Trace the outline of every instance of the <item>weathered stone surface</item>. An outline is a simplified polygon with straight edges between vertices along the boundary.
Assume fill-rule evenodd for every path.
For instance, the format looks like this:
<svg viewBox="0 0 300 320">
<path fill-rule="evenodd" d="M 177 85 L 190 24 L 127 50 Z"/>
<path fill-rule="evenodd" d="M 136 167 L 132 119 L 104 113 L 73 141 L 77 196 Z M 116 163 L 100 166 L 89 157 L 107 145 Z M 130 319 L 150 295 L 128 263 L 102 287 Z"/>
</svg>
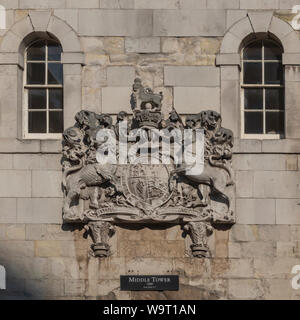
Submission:
<svg viewBox="0 0 300 320">
<path fill-rule="evenodd" d="M 207 8 L 210 9 L 238 9 L 239 7 L 239 0 L 207 0 Z"/>
<path fill-rule="evenodd" d="M 196 10 L 198 9 L 202 9 L 206 8 L 206 0 L 179 0 L 180 2 L 180 8 L 183 9 L 192 9 Z"/>
<path fill-rule="evenodd" d="M 65 6 L 65 0 L 47 0 L 43 1 L 35 0 L 20 0 L 19 3 L 19 8 L 31 9 L 35 9 L 60 8 L 64 8 Z"/>
<path fill-rule="evenodd" d="M 180 113 L 185 114 L 193 114 L 198 113 L 202 110 L 206 110 L 208 108 L 216 111 L 220 110 L 220 88 L 200 87 L 174 87 L 174 106 L 176 110 Z"/>
<path fill-rule="evenodd" d="M 20 223 L 61 223 L 62 219 L 62 214 L 61 210 L 62 202 L 60 198 L 21 198 L 17 200 L 17 222 Z"/>
<path fill-rule="evenodd" d="M 88 8 L 86 9 L 95 8 L 99 8 L 99 0 L 87 0 L 83 1 L 79 0 L 66 0 L 66 8 Z"/>
<path fill-rule="evenodd" d="M 40 31 L 43 32 L 47 30 L 47 28 L 51 14 L 51 12 L 47 10 L 48 11 L 38 11 L 30 10 L 29 13 L 30 20 L 34 29 L 35 33 L 36 32 Z"/>
<path fill-rule="evenodd" d="M 300 213 L 299 215 L 300 209 L 300 203 L 299 199 L 276 199 L 276 223 L 279 224 L 300 224 Z"/>
<path fill-rule="evenodd" d="M 237 223 L 242 224 L 275 224 L 275 199 L 237 199 L 236 202 L 237 219 Z"/>
<path fill-rule="evenodd" d="M 227 10 L 227 18 L 226 16 L 227 29 L 229 28 L 235 23 L 245 17 L 246 17 L 247 13 L 247 10 Z"/>
<path fill-rule="evenodd" d="M 135 1 L 136 0 L 100 0 L 100 8 L 109 9 L 134 9 Z"/>
<path fill-rule="evenodd" d="M 154 0 L 150 1 L 146 0 L 135 0 L 135 8 L 138 9 L 179 9 L 179 1 L 177 0 Z"/>
<path fill-rule="evenodd" d="M 237 171 L 236 174 L 236 191 L 237 197 L 239 197 L 244 198 L 244 197 L 248 198 L 253 196 L 254 176 L 254 172 L 250 171 Z"/>
<path fill-rule="evenodd" d="M 135 76 L 135 68 L 133 67 L 122 66 L 124 67 L 113 66 L 115 67 L 108 67 L 107 70 L 107 85 L 111 87 L 124 87 L 129 86 L 133 83 Z"/>
<path fill-rule="evenodd" d="M 249 278 L 253 277 L 254 273 L 253 272 L 253 264 L 252 259 L 218 259 L 216 258 L 212 260 L 212 277 L 217 279 L 224 278 Z"/>
<path fill-rule="evenodd" d="M 102 89 L 102 111 L 103 113 L 107 113 L 116 114 L 120 112 L 120 110 L 123 110 L 130 113 L 131 109 L 129 104 L 131 92 L 132 91 L 131 87 L 106 87 Z M 126 102 L 124 106 L 124 101 Z"/>
<path fill-rule="evenodd" d="M 37 170 L 32 172 L 32 196 L 34 197 L 38 197 L 55 198 L 62 197 L 61 184 L 61 179 L 62 175 L 61 172 L 57 171 L 48 171 L 46 170 L 40 171 Z"/>
<path fill-rule="evenodd" d="M 207 66 L 199 67 L 192 67 L 170 66 L 165 66 L 164 69 L 164 83 L 166 86 L 189 87 L 217 87 L 220 83 L 220 79 L 219 68 Z"/>
<path fill-rule="evenodd" d="M 263 298 L 264 294 L 264 289 L 263 284 L 260 280 L 248 279 L 238 280 L 234 279 L 230 279 L 228 282 L 228 290 L 229 298 L 232 299 L 240 299 L 244 300 L 249 299 L 259 299 Z"/>
<path fill-rule="evenodd" d="M 254 174 L 254 189 L 253 191 L 254 197 L 261 198 L 296 198 L 300 196 L 300 191 L 299 180 L 300 176 L 298 172 L 284 171 L 275 171 L 271 172 L 263 171 L 255 171 Z"/>
<path fill-rule="evenodd" d="M 135 37 L 152 36 L 152 12 L 145 10 L 99 10 L 95 9 L 93 10 L 81 10 L 79 13 L 79 33 L 84 36 L 128 36 Z M 85 22 L 89 20 L 89 24 Z"/>
<path fill-rule="evenodd" d="M 223 36 L 225 29 L 225 11 L 221 10 L 164 10 L 166 11 L 155 10 L 153 14 L 153 35 L 156 36 Z M 215 23 L 211 25 L 210 21 L 214 21 Z M 185 21 L 189 21 L 189 23 L 185 23 Z"/>
<path fill-rule="evenodd" d="M 159 53 L 160 51 L 160 39 L 161 38 L 157 37 L 133 38 L 127 37 L 125 39 L 125 48 L 126 52 L 133 53 Z"/>
<path fill-rule="evenodd" d="M 0 191 L 1 197 L 31 197 L 31 175 L 30 171 L 22 170 L 0 170 Z"/>
<path fill-rule="evenodd" d="M 54 15 L 63 20 L 67 23 L 76 31 L 78 31 L 78 10 L 76 9 L 55 9 L 54 11 Z"/>
<path fill-rule="evenodd" d="M 240 8 L 243 9 L 256 9 L 254 10 L 263 9 L 278 9 L 278 1 L 276 0 L 254 0 L 250 1 L 244 0 L 240 0 Z"/>
<path fill-rule="evenodd" d="M 17 217 L 16 210 L 17 206 L 16 204 L 17 202 L 15 198 L 0 198 L 0 223 L 16 223 Z"/>
</svg>

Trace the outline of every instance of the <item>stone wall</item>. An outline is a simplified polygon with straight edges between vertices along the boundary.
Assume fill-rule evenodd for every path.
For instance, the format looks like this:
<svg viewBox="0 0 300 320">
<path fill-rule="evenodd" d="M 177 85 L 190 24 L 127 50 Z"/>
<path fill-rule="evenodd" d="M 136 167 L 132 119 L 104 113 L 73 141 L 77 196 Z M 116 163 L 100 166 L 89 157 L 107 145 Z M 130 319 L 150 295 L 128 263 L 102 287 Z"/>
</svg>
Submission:
<svg viewBox="0 0 300 320">
<path fill-rule="evenodd" d="M 60 299 L 142 299 L 269 299 L 273 298 L 300 299 L 300 292 L 291 288 L 292 267 L 300 263 L 300 165 L 299 98 L 300 60 L 286 64 L 286 84 L 288 116 L 287 128 L 288 138 L 279 140 L 241 140 L 239 129 L 239 74 L 236 63 L 216 65 L 216 58 L 229 28 L 246 17 L 248 13 L 270 15 L 270 26 L 274 18 L 290 23 L 295 15 L 291 11 L 292 6 L 300 2 L 295 0 L 225 0 L 47 0 L 0 0 L 0 4 L 7 8 L 7 30 L 0 30 L 0 216 L 0 264 L 6 267 L 8 278 L 8 291 L 0 291 L 0 299 L 10 297 Z M 234 130 L 236 136 L 234 162 L 236 189 L 236 225 L 227 230 L 218 230 L 210 237 L 209 244 L 212 257 L 205 260 L 190 258 L 189 239 L 183 237 L 179 227 L 160 230 L 130 230 L 118 227 L 117 233 L 112 239 L 112 256 L 106 259 L 95 259 L 89 254 L 91 241 L 83 229 L 62 225 L 61 158 L 61 141 L 37 140 L 24 140 L 20 138 L 22 111 L 22 53 L 18 47 L 29 32 L 51 30 L 61 40 L 64 49 L 65 105 L 65 124 L 71 125 L 76 112 L 82 108 L 97 112 L 118 113 L 121 109 L 130 111 L 129 100 L 133 78 L 140 76 L 145 84 L 164 93 L 163 112 L 167 113 L 174 106 L 182 115 L 197 113 L 208 108 L 221 112 L 226 126 Z M 180 292 L 120 292 L 118 276 L 126 274 L 180 274 Z M 299 32 L 291 32 L 291 41 L 296 49 L 286 53 L 297 54 L 298 47 L 293 37 L 299 37 Z"/>
</svg>

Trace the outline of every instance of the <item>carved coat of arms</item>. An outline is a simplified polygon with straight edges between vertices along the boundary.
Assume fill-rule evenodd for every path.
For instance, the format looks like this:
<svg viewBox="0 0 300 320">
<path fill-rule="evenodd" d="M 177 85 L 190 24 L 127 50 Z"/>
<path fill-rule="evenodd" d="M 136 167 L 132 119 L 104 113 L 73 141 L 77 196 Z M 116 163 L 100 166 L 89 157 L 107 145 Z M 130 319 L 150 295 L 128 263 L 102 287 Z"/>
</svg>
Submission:
<svg viewBox="0 0 300 320">
<path fill-rule="evenodd" d="M 232 158 L 233 136 L 231 130 L 221 127 L 221 115 L 214 111 L 203 111 L 196 115 L 188 116 L 183 120 L 174 109 L 166 118 L 161 111 L 163 96 L 155 93 L 149 88 L 144 88 L 140 80 L 135 79 L 131 101 L 132 115 L 122 111 L 118 114 L 115 124 L 110 115 L 96 113 L 84 110 L 75 115 L 76 124 L 63 132 L 63 184 L 64 194 L 63 217 L 65 223 L 83 223 L 91 233 L 94 243 L 92 247 L 95 256 L 104 257 L 110 254 L 109 238 L 115 233 L 115 225 L 129 224 L 143 226 L 156 224 L 167 227 L 178 223 L 192 239 L 191 251 L 194 257 L 204 257 L 208 255 L 207 237 L 217 224 L 234 224 L 234 216 L 232 208 L 234 193 L 233 175 L 231 162 Z M 186 129 L 202 129 L 204 138 L 203 170 L 197 174 L 191 174 L 187 164 L 174 161 L 165 162 L 162 148 L 162 139 L 156 138 L 156 146 L 145 150 L 134 149 L 126 153 L 126 162 L 120 163 L 121 151 L 108 140 L 99 138 L 99 133 L 111 132 L 118 144 L 126 138 L 129 147 L 142 138 L 146 142 L 151 140 L 155 132 L 162 129 L 169 133 L 182 132 Z M 115 158 L 115 162 L 102 163 L 99 159 L 99 150 L 104 154 L 110 151 Z M 172 150 L 176 149 L 176 134 L 169 142 Z M 156 159 L 149 164 L 149 158 Z M 191 140 L 192 147 L 195 140 Z M 135 132 L 142 133 L 143 137 Z M 126 121 L 126 127 L 122 126 Z"/>
</svg>

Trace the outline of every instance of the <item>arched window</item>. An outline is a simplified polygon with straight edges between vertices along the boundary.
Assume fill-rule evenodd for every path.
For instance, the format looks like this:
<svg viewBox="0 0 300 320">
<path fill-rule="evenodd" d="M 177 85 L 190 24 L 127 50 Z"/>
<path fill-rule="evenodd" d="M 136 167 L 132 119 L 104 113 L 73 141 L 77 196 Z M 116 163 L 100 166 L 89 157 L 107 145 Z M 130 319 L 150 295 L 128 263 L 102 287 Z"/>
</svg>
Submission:
<svg viewBox="0 0 300 320">
<path fill-rule="evenodd" d="M 248 44 L 242 51 L 242 64 L 241 89 L 242 97 L 241 101 L 242 127 L 242 137 L 257 138 L 279 138 L 284 136 L 284 111 L 285 107 L 284 88 L 284 81 L 282 59 L 282 55 L 283 51 L 281 46 L 275 41 L 269 39 L 267 40 L 257 40 Z"/>
<path fill-rule="evenodd" d="M 27 47 L 25 54 L 24 85 L 24 100 L 23 129 L 24 138 L 43 139 L 60 138 L 63 131 L 63 67 L 61 60 L 62 47 L 59 43 L 53 40 L 36 40 Z"/>
</svg>

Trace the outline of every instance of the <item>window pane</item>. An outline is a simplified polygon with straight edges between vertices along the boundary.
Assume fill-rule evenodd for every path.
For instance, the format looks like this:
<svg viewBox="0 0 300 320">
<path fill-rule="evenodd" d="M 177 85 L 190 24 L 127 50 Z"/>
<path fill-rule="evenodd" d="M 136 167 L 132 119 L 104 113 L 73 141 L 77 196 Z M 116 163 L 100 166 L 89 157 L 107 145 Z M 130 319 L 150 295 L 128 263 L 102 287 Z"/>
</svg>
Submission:
<svg viewBox="0 0 300 320">
<path fill-rule="evenodd" d="M 49 109 L 63 109 L 63 90 L 61 89 L 49 89 Z"/>
<path fill-rule="evenodd" d="M 51 61 L 60 61 L 61 59 L 61 52 L 62 50 L 60 45 L 54 42 L 52 42 L 48 41 L 48 60 Z"/>
<path fill-rule="evenodd" d="M 62 133 L 63 131 L 63 112 L 61 111 L 50 111 L 49 114 L 49 132 L 52 133 Z"/>
<path fill-rule="evenodd" d="M 27 84 L 45 84 L 45 64 L 43 63 L 27 63 Z"/>
<path fill-rule="evenodd" d="M 282 49 L 274 43 L 270 41 L 266 41 L 264 42 L 265 52 L 265 60 L 281 60 L 282 58 Z"/>
<path fill-rule="evenodd" d="M 269 134 L 283 134 L 284 132 L 284 113 L 282 112 L 266 112 L 266 133 Z"/>
<path fill-rule="evenodd" d="M 37 111 L 35 112 L 29 112 L 28 117 L 28 129 L 29 133 L 46 133 L 46 110 L 45 112 L 41 111 Z"/>
<path fill-rule="evenodd" d="M 283 82 L 283 68 L 281 63 L 279 62 L 266 62 L 265 65 L 265 84 L 282 84 Z"/>
<path fill-rule="evenodd" d="M 262 63 L 260 63 L 244 62 L 244 84 L 261 84 L 262 82 Z"/>
<path fill-rule="evenodd" d="M 39 42 L 35 42 L 27 51 L 27 60 L 30 61 L 41 61 L 45 60 L 45 41 L 37 41 Z"/>
<path fill-rule="evenodd" d="M 62 64 L 55 63 L 52 63 L 48 64 L 48 84 L 61 84 L 63 83 L 62 78 L 63 80 L 63 73 Z"/>
<path fill-rule="evenodd" d="M 30 89 L 28 92 L 28 109 L 46 109 L 46 90 L 44 89 Z"/>
<path fill-rule="evenodd" d="M 245 133 L 248 134 L 259 134 L 263 133 L 263 112 L 245 112 Z"/>
<path fill-rule="evenodd" d="M 262 60 L 262 43 L 261 41 L 257 41 L 247 46 L 244 50 L 244 60 Z"/>
<path fill-rule="evenodd" d="M 284 108 L 284 89 L 275 88 L 271 88 L 269 89 L 265 89 L 266 91 L 266 109 L 279 109 L 283 110 Z"/>
<path fill-rule="evenodd" d="M 263 89 L 249 88 L 245 88 L 244 91 L 244 98 L 245 96 L 244 107 L 246 109 L 263 109 Z"/>
</svg>

